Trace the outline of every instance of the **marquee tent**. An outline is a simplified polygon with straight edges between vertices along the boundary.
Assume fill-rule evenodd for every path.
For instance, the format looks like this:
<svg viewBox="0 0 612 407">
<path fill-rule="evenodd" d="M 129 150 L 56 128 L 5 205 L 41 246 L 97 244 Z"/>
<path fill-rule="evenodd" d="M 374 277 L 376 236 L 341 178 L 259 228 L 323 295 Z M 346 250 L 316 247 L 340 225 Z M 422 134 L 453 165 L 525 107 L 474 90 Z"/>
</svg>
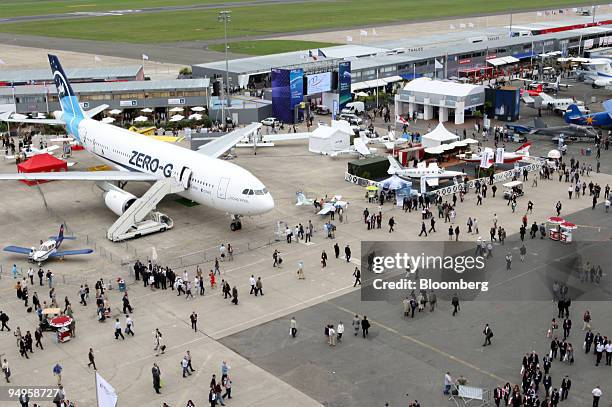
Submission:
<svg viewBox="0 0 612 407">
<path fill-rule="evenodd" d="M 422 136 L 422 144 L 424 148 L 441 146 L 443 144 L 449 144 L 455 141 L 459 140 L 459 137 L 453 133 L 447 130 L 442 123 L 439 123 L 434 130 Z"/>
<path fill-rule="evenodd" d="M 39 154 L 32 157 L 26 161 L 17 165 L 18 172 L 21 173 L 54 172 L 65 171 L 67 170 L 67 165 L 66 161 L 61 160 L 49 154 L 45 153 L 43 154 Z M 49 182 L 47 181 L 34 181 L 22 180 L 20 181 L 30 186 L 35 185 L 38 183 Z"/>
</svg>

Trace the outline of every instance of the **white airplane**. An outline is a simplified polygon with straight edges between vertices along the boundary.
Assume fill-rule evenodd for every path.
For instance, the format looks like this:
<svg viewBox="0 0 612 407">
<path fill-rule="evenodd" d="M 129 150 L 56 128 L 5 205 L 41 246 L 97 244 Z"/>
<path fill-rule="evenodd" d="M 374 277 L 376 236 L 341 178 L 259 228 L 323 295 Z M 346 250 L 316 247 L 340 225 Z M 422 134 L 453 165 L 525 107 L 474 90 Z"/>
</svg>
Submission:
<svg viewBox="0 0 612 407">
<path fill-rule="evenodd" d="M 425 178 L 428 185 L 433 186 L 438 185 L 439 178 L 446 178 L 463 177 L 465 173 L 457 171 L 448 171 L 438 167 L 437 163 L 430 163 L 428 167 L 425 162 L 418 163 L 416 168 L 404 168 L 393 156 L 388 156 L 388 158 L 390 165 L 387 172 L 391 175 L 397 175 L 401 177 L 418 178 L 420 179 Z"/>
<path fill-rule="evenodd" d="M 45 153 L 53 155 L 56 150 L 60 149 L 61 146 L 53 145 L 42 149 L 39 149 L 31 146 L 29 147 L 25 147 L 21 149 L 21 153 L 25 155 L 26 159 L 40 154 L 45 154 Z M 15 159 L 17 155 L 5 155 L 5 159 Z"/>
<path fill-rule="evenodd" d="M 531 146 L 531 142 L 527 142 L 522 145 L 516 150 L 514 152 L 508 151 L 504 151 L 503 157 L 504 163 L 512 163 L 520 160 L 526 157 L 529 157 L 529 150 Z M 482 159 L 482 153 L 481 152 L 469 155 L 465 154 L 458 154 L 457 157 L 463 161 L 468 162 L 480 162 Z M 489 151 L 489 155 L 493 160 L 495 157 L 495 153 L 493 149 L 487 147 L 484 149 Z"/>
<path fill-rule="evenodd" d="M 64 240 L 75 240 L 75 237 L 64 237 L 64 227 L 63 223 L 60 227 L 59 232 L 57 236 L 52 236 L 46 241 L 41 243 L 38 249 L 34 248 L 28 248 L 16 246 L 8 246 L 3 249 L 4 251 L 9 252 L 27 255 L 29 261 L 38 263 L 39 265 L 50 258 L 62 258 L 71 255 L 80 255 L 93 253 L 93 249 L 62 250 L 61 252 L 59 249 Z"/>
<path fill-rule="evenodd" d="M 595 88 L 612 88 L 612 71 L 611 60 L 607 58 L 559 58 L 558 62 L 576 62 L 580 64 L 580 69 L 577 70 L 578 75 L 583 78 L 585 83 L 590 83 Z"/>
<path fill-rule="evenodd" d="M 364 139 L 360 138 L 354 138 L 353 143 L 349 148 L 342 150 L 337 150 L 329 152 L 325 155 L 329 155 L 331 157 L 337 157 L 347 155 L 370 156 L 376 151 L 376 149 L 368 148 Z"/>
<path fill-rule="evenodd" d="M 298 191 L 297 193 L 296 191 L 296 206 L 313 206 L 315 201 L 314 199 L 308 199 L 302 191 Z"/>
<path fill-rule="evenodd" d="M 336 194 L 330 202 L 324 202 L 317 214 L 323 216 L 336 211 L 337 208 L 346 208 L 348 202 L 341 200 L 342 196 Z"/>
<path fill-rule="evenodd" d="M 578 106 L 579 110 L 584 114 L 588 113 L 589 111 L 584 105 L 584 101 L 578 101 L 574 99 L 570 98 L 555 98 L 543 92 L 536 96 L 530 96 L 524 93 L 522 96 L 523 101 L 530 107 L 534 107 L 538 105 L 537 101 L 539 100 L 541 108 L 551 108 L 555 111 L 561 113 L 565 113 L 565 112 L 569 106 L 574 104 Z"/>
<path fill-rule="evenodd" d="M 241 229 L 240 217 L 266 213 L 274 208 L 274 200 L 265 185 L 250 172 L 234 164 L 217 159 L 247 134 L 257 130 L 262 124 L 255 123 L 205 144 L 197 151 L 190 150 L 91 119 L 93 115 L 99 113 L 100 107 L 84 113 L 56 55 L 49 55 L 49 60 L 63 111 L 54 113 L 55 119 L 26 120 L 27 123 L 65 125 L 68 134 L 75 138 L 86 150 L 118 170 L 115 171 L 31 173 L 0 174 L 0 180 L 31 180 L 94 181 L 105 191 L 104 198 L 107 207 L 120 216 L 138 199 L 130 193 L 116 187 L 113 182 L 124 184 L 129 181 L 152 182 L 171 178 L 175 180 L 173 188 L 180 195 L 190 200 L 232 215 L 231 230 Z"/>
<path fill-rule="evenodd" d="M 565 83 L 561 83 L 561 76 L 557 76 L 556 82 L 550 82 L 536 81 L 528 79 L 518 78 L 517 80 L 521 81 L 525 83 L 529 89 L 540 89 L 541 84 L 541 91 L 551 91 L 558 92 L 562 88 L 567 89 L 573 85 Z"/>
</svg>

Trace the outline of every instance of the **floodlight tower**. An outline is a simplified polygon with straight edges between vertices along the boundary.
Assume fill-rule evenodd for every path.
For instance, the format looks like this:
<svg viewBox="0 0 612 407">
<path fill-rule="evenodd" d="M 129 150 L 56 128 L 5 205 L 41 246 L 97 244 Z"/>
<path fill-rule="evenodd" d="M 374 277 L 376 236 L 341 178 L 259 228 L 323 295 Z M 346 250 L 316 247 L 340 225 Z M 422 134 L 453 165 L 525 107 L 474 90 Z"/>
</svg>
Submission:
<svg viewBox="0 0 612 407">
<path fill-rule="evenodd" d="M 226 103 L 228 108 L 230 107 L 229 84 L 229 70 L 228 53 L 227 30 L 227 26 L 230 21 L 231 23 L 231 11 L 229 10 L 219 11 L 218 18 L 218 22 L 223 22 L 224 26 L 224 31 L 225 65 L 226 69 L 225 70 L 225 76 L 226 98 Z M 223 120 L 225 121 L 226 119 L 224 116 Z"/>
</svg>

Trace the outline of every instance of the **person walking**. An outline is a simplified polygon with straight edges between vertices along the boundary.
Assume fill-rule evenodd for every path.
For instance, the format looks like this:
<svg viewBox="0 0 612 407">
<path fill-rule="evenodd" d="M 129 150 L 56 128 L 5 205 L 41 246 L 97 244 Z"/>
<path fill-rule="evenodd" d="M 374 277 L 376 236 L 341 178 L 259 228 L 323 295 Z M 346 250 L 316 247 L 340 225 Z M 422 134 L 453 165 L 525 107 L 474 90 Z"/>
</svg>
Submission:
<svg viewBox="0 0 612 407">
<path fill-rule="evenodd" d="M 523 243 L 520 249 L 520 258 L 521 262 L 524 262 L 526 254 L 526 247 Z"/>
<path fill-rule="evenodd" d="M 296 317 L 292 317 L 290 321 L 290 333 L 293 338 L 295 338 L 297 334 L 297 322 L 295 318 Z"/>
<path fill-rule="evenodd" d="M 182 372 L 182 376 L 184 379 L 187 375 L 191 376 L 191 373 L 188 368 L 189 366 L 189 361 L 187 360 L 187 356 L 185 355 L 181 361 Z"/>
<path fill-rule="evenodd" d="M 130 315 L 127 314 L 125 315 L 126 319 L 126 326 L 125 331 L 126 335 L 130 334 L 128 335 L 134 336 L 134 332 L 133 329 L 134 323 Z"/>
<path fill-rule="evenodd" d="M 563 401 L 567 399 L 568 397 L 569 391 L 571 388 L 572 382 L 568 375 L 565 375 L 565 376 L 562 381 L 561 386 L 561 391 L 560 400 Z"/>
<path fill-rule="evenodd" d="M 0 331 L 4 331 L 5 327 L 10 333 L 10 328 L 7 324 L 7 323 L 9 320 L 9 316 L 5 313 L 2 311 L 0 311 L 0 318 L 1 326 Z"/>
<path fill-rule="evenodd" d="M 451 303 L 453 307 L 453 311 L 452 315 L 455 316 L 459 312 L 460 308 L 459 303 L 459 299 L 456 293 L 455 293 L 452 298 Z"/>
<path fill-rule="evenodd" d="M 355 269 L 353 273 L 353 277 L 355 278 L 354 286 L 352 287 L 356 287 L 357 284 L 361 285 L 361 279 L 360 281 L 361 273 L 358 267 L 355 267 Z"/>
<path fill-rule="evenodd" d="M 54 375 L 56 376 L 58 386 L 61 385 L 62 376 L 61 375 L 63 369 L 61 365 L 58 363 L 55 364 L 52 370 Z"/>
<path fill-rule="evenodd" d="M 356 336 L 360 333 L 359 332 L 361 325 L 361 321 L 358 315 L 356 314 L 353 319 L 352 324 L 354 331 L 354 336 Z"/>
<path fill-rule="evenodd" d="M 160 390 L 161 388 L 161 372 L 159 366 L 155 363 L 153 363 L 153 366 L 151 370 L 152 374 L 153 383 L 153 387 L 155 391 L 157 394 L 161 394 Z"/>
<path fill-rule="evenodd" d="M 488 323 L 486 323 L 483 332 L 483 334 L 485 338 L 485 340 L 482 346 L 492 345 L 491 344 L 491 338 L 493 337 L 493 333 Z"/>
<path fill-rule="evenodd" d="M 191 328 L 195 331 L 197 331 L 197 324 L 198 316 L 195 311 L 192 311 L 192 313 L 190 316 Z"/>
<path fill-rule="evenodd" d="M 362 334 L 364 339 L 368 336 L 368 331 L 370 327 L 370 323 L 367 319 L 367 315 L 366 317 L 365 315 L 361 321 Z"/>
<path fill-rule="evenodd" d="M 599 402 L 602 395 L 602 392 L 600 386 L 596 386 L 592 391 L 593 401 L 592 405 L 593 407 L 597 407 L 599 406 Z"/>
<path fill-rule="evenodd" d="M 89 348 L 88 357 L 89 362 L 87 366 L 89 366 L 87 367 L 93 366 L 94 370 L 97 370 L 97 366 L 96 368 L 94 353 L 92 348 Z"/>
<path fill-rule="evenodd" d="M 337 334 L 337 338 L 338 342 L 341 342 L 342 340 L 342 336 L 344 332 L 345 329 L 343 324 L 342 321 L 340 321 L 337 326 L 336 330 Z"/>
<path fill-rule="evenodd" d="M 120 336 L 123 339 L 121 340 L 125 340 L 125 338 L 122 332 L 121 324 L 119 318 L 117 318 L 114 325 L 115 331 L 115 338 L 117 341 Z"/>
<path fill-rule="evenodd" d="M 512 255 L 510 251 L 508 251 L 505 257 L 506 265 L 506 270 L 511 270 L 512 259 Z"/>
<path fill-rule="evenodd" d="M 256 283 L 256 285 L 255 296 L 259 295 L 257 294 L 259 293 L 262 297 L 264 294 L 262 290 L 262 284 L 261 277 L 258 277 Z"/>
<path fill-rule="evenodd" d="M 351 250 L 348 244 L 347 244 L 345 248 L 345 254 L 346 262 L 349 262 L 351 257 Z"/>
<path fill-rule="evenodd" d="M 11 373 L 9 365 L 7 359 L 3 359 L 1 366 L 2 371 L 5 377 L 6 382 L 9 383 L 10 383 L 10 379 Z"/>
</svg>

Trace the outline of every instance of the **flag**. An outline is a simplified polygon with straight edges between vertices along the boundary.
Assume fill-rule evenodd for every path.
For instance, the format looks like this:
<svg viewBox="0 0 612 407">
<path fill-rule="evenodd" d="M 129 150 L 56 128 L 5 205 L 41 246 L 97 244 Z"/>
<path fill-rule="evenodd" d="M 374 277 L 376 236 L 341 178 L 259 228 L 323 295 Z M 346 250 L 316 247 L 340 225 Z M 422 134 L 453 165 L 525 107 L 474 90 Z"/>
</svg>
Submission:
<svg viewBox="0 0 612 407">
<path fill-rule="evenodd" d="M 435 69 L 441 69 L 443 68 L 443 64 L 441 63 L 436 59 L 435 60 Z"/>
<path fill-rule="evenodd" d="M 317 56 L 314 55 L 311 49 L 310 51 L 309 49 L 308 54 L 309 58 L 311 58 L 316 61 L 317 60 Z"/>
<path fill-rule="evenodd" d="M 149 60 L 149 59 L 148 55 L 144 54 L 142 54 L 142 59 L 145 60 Z"/>
<path fill-rule="evenodd" d="M 489 168 L 491 165 L 492 152 L 490 149 L 486 149 L 481 152 L 481 158 L 480 167 L 483 168 Z"/>
<path fill-rule="evenodd" d="M 400 115 L 396 115 L 396 122 L 397 122 L 408 125 L 410 123 L 407 120 Z"/>
<path fill-rule="evenodd" d="M 504 162 L 504 155 L 505 149 L 503 148 L 498 148 L 496 149 L 495 162 L 497 164 L 503 164 Z"/>
<path fill-rule="evenodd" d="M 100 374 L 96 372 L 96 383 L 97 403 L 97 407 L 116 407 L 118 396 L 115 390 Z"/>
<path fill-rule="evenodd" d="M 367 37 L 368 36 L 368 32 L 365 30 L 360 30 L 360 35 L 363 36 Z"/>
<path fill-rule="evenodd" d="M 376 30 L 374 27 L 372 30 L 372 34 L 373 36 L 377 36 L 378 35 Z"/>
<path fill-rule="evenodd" d="M 353 41 L 353 37 L 351 36 L 346 36 L 346 40 L 347 42 L 351 42 Z"/>
<path fill-rule="evenodd" d="M 320 57 L 325 58 L 327 57 L 323 51 L 319 48 L 317 50 L 317 56 Z"/>
<path fill-rule="evenodd" d="M 94 56 L 94 61 L 96 62 L 100 62 L 101 60 L 101 58 L 97 55 Z"/>
</svg>

